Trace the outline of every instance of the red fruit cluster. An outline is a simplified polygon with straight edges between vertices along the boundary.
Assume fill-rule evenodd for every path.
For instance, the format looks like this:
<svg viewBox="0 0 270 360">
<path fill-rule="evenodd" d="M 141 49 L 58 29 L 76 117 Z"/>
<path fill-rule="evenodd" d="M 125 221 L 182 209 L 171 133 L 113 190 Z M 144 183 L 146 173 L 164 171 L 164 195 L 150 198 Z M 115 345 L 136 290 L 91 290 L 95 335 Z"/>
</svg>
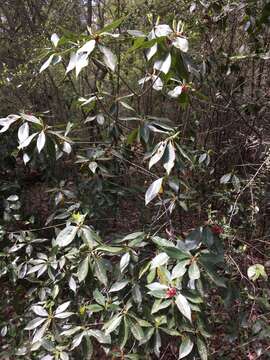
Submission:
<svg viewBox="0 0 270 360">
<path fill-rule="evenodd" d="M 223 233 L 224 231 L 222 227 L 216 224 L 211 227 L 212 232 L 216 235 L 219 235 Z"/>
<path fill-rule="evenodd" d="M 169 288 L 166 293 L 167 298 L 171 298 L 175 296 L 176 294 L 176 289 L 174 288 Z"/>
<path fill-rule="evenodd" d="M 182 87 L 182 93 L 184 93 L 188 92 L 188 86 L 184 85 Z"/>
</svg>

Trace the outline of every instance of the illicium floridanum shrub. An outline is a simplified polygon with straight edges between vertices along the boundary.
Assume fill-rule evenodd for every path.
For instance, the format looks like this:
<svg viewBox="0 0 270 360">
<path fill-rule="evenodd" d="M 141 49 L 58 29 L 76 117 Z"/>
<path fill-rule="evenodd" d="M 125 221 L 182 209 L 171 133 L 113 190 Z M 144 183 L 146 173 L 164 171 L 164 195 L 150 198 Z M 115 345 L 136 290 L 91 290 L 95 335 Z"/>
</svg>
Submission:
<svg viewBox="0 0 270 360">
<path fill-rule="evenodd" d="M 124 359 L 145 359 L 159 357 L 166 344 L 171 341 L 179 348 L 179 360 L 195 353 L 203 360 L 207 359 L 207 339 L 209 335 L 207 317 L 207 293 L 214 287 L 226 287 L 226 282 L 218 273 L 223 263 L 222 229 L 218 225 L 209 223 L 193 230 L 184 239 L 179 236 L 171 235 L 167 238 L 162 234 L 140 231 L 106 243 L 89 223 L 88 215 L 80 209 L 80 204 L 74 202 L 60 213 L 53 213 L 49 218 L 50 228 L 55 228 L 54 238 L 39 237 L 38 232 L 29 230 L 5 233 L 9 245 L 4 249 L 1 273 L 15 283 L 22 281 L 27 284 L 27 303 L 20 323 L 24 328 L 24 335 L 17 344 L 17 348 L 6 350 L 15 353 L 15 357 L 42 359 L 65 359 L 90 358 L 97 348 L 102 348 L 108 356 Z M 181 177 L 186 168 L 195 169 L 210 163 L 209 154 L 198 151 L 192 144 L 190 148 L 181 143 L 181 128 L 175 126 L 173 122 L 140 113 L 138 109 L 128 103 L 129 98 L 135 98 L 153 89 L 185 106 L 189 100 L 189 93 L 195 91 L 192 81 L 200 73 L 187 54 L 189 47 L 188 40 L 183 34 L 183 24 L 158 24 L 147 34 L 138 30 L 115 31 L 125 19 L 120 19 L 96 33 L 89 29 L 89 34 L 70 39 L 53 34 L 51 38 L 53 46 L 39 72 L 61 63 L 69 54 L 66 73 L 75 71 L 76 77 L 92 62 L 107 69 L 113 78 L 121 80 L 118 60 L 126 54 L 116 56 L 113 50 L 119 42 L 130 43 L 127 54 L 145 50 L 148 70 L 144 77 L 138 80 L 139 89 L 116 99 L 117 111 L 113 115 L 106 110 L 106 103 L 111 101 L 111 94 L 100 85 L 98 90 L 79 100 L 89 113 L 85 123 L 95 121 L 98 128 L 108 124 L 110 130 L 115 129 L 118 123 L 131 121 L 137 124 L 129 134 L 118 136 L 117 140 L 130 145 L 137 141 L 143 143 L 147 150 L 145 160 L 149 159 L 148 172 L 153 178 L 145 193 L 145 204 L 154 203 L 171 217 L 177 207 L 187 210 L 189 197 L 185 191 L 189 186 Z M 1 133 L 17 127 L 18 148 L 22 154 L 24 163 L 29 164 L 37 156 L 60 159 L 64 154 L 70 154 L 76 141 L 72 139 L 72 127 L 69 123 L 64 131 L 59 131 L 48 125 L 44 117 L 21 113 L 0 119 Z M 77 157 L 77 163 L 88 165 L 93 174 L 106 171 L 99 158 L 105 153 L 97 146 L 93 157 Z M 20 198 L 15 194 L 7 199 L 7 213 L 11 216 Z M 8 337 L 11 325 L 7 324 L 2 330 L 4 335 Z M 119 106 L 132 115 L 123 117 L 119 111 Z M 115 145 L 116 160 L 122 156 Z M 150 171 L 155 165 L 158 169 L 158 176 Z M 60 220 L 66 224 L 60 226 L 55 223 Z"/>
</svg>

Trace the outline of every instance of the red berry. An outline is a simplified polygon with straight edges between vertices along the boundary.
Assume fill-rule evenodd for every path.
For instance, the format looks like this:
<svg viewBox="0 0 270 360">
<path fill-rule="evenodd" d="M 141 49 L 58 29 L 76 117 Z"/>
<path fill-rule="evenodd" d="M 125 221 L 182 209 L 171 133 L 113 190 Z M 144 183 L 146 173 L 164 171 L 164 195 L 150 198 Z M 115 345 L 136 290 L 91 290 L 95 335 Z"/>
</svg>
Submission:
<svg viewBox="0 0 270 360">
<path fill-rule="evenodd" d="M 188 86 L 184 85 L 182 87 L 182 93 L 184 93 L 188 92 Z"/>
<path fill-rule="evenodd" d="M 175 296 L 176 294 L 176 289 L 174 288 L 169 288 L 166 293 L 167 298 L 171 298 Z"/>
<path fill-rule="evenodd" d="M 223 233 L 224 231 L 222 227 L 216 224 L 211 227 L 212 232 L 216 235 L 219 235 Z"/>
</svg>

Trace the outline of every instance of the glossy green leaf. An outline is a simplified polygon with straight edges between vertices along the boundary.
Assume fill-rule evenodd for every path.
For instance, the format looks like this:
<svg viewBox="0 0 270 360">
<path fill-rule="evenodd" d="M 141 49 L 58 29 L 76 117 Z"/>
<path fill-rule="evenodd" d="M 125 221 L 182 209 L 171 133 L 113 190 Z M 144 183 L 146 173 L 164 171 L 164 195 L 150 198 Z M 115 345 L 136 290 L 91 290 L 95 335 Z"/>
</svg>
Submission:
<svg viewBox="0 0 270 360">
<path fill-rule="evenodd" d="M 187 270 L 187 266 L 190 262 L 190 260 L 183 260 L 178 263 L 175 266 L 172 271 L 172 279 L 175 279 L 181 277 L 185 274 Z"/>
<path fill-rule="evenodd" d="M 125 346 L 127 342 L 129 335 L 129 324 L 126 318 L 127 317 L 124 317 L 124 321 L 121 323 L 119 331 L 119 339 L 120 347 L 122 350 Z"/>
<path fill-rule="evenodd" d="M 106 47 L 99 45 L 99 48 L 101 52 L 102 52 L 104 56 L 103 59 L 106 65 L 114 72 L 117 64 L 117 59 L 116 55 L 114 55 L 110 49 Z"/>
<path fill-rule="evenodd" d="M 60 247 L 64 247 L 70 244 L 74 239 L 77 233 L 78 229 L 78 227 L 76 226 L 69 225 L 61 231 L 60 232 L 57 237 L 56 240 L 56 245 L 58 245 Z"/>
<path fill-rule="evenodd" d="M 210 248 L 214 243 L 214 238 L 212 230 L 208 227 L 208 226 L 204 228 L 202 234 L 202 242 Z"/>
<path fill-rule="evenodd" d="M 194 344 L 189 337 L 184 337 L 181 344 L 179 351 L 179 355 L 178 359 L 182 359 L 186 357 L 186 356 L 190 354 L 193 348 Z"/>
<path fill-rule="evenodd" d="M 164 247 L 164 250 L 170 258 L 178 260 L 185 260 L 191 257 L 191 255 L 186 252 L 179 249 L 175 247 Z"/>
<path fill-rule="evenodd" d="M 131 332 L 135 338 L 136 340 L 140 341 L 144 338 L 144 334 L 143 330 L 140 325 L 136 322 L 132 320 L 129 320 L 129 324 Z"/>
<path fill-rule="evenodd" d="M 109 291 L 110 293 L 115 292 L 117 292 L 121 290 L 127 286 L 129 282 L 127 281 L 129 280 L 122 280 L 124 281 L 120 281 L 113 284 Z"/>
<path fill-rule="evenodd" d="M 89 267 L 89 261 L 87 256 L 85 259 L 80 262 L 78 269 L 78 274 L 77 272 L 78 279 L 80 283 L 85 280 L 86 277 L 88 273 Z"/>
<path fill-rule="evenodd" d="M 122 256 L 120 262 L 120 269 L 121 273 L 123 273 L 127 267 L 130 261 L 130 255 L 128 252 Z"/>
<path fill-rule="evenodd" d="M 166 155 L 164 165 L 163 165 L 166 170 L 168 176 L 169 174 L 170 176 L 171 171 L 173 168 L 175 163 L 176 157 L 175 148 L 172 142 L 170 141 L 168 144 L 166 153 L 164 154 Z"/>
<path fill-rule="evenodd" d="M 87 305 L 86 308 L 88 311 L 93 312 L 99 312 L 103 310 L 104 310 L 103 306 L 102 306 L 98 304 L 90 304 L 92 305 Z"/>
<path fill-rule="evenodd" d="M 49 55 L 51 56 L 44 62 L 39 71 L 40 73 L 47 69 L 50 65 L 51 64 L 53 59 L 55 55 L 56 54 L 51 54 L 53 55 Z"/>
<path fill-rule="evenodd" d="M 196 261 L 193 261 L 189 267 L 188 272 L 188 273 L 190 280 L 196 280 L 200 278 L 200 271 L 198 265 Z"/>
<path fill-rule="evenodd" d="M 93 297 L 97 303 L 103 306 L 105 306 L 106 299 L 102 293 L 97 289 L 95 289 L 93 293 Z"/>
<path fill-rule="evenodd" d="M 100 30 L 99 29 L 98 34 L 102 34 L 102 33 L 111 31 L 119 27 L 122 23 L 127 17 L 128 16 L 124 16 L 120 18 L 107 25 Z"/>
<path fill-rule="evenodd" d="M 156 299 L 152 307 L 151 314 L 154 314 L 161 310 L 166 308 L 170 306 L 171 304 L 171 300 L 168 300 L 164 301 L 161 299 Z"/>
<path fill-rule="evenodd" d="M 94 270 L 95 268 L 95 274 L 101 283 L 107 286 L 108 280 L 106 272 L 106 269 L 103 263 L 102 259 L 96 259 L 95 261 L 95 265 Z"/>
<path fill-rule="evenodd" d="M 111 336 L 109 335 L 107 335 L 103 332 L 99 330 L 95 329 L 91 329 L 87 331 L 87 335 L 89 336 L 93 336 L 99 343 L 104 344 L 110 344 L 111 342 Z"/>
<path fill-rule="evenodd" d="M 220 183 L 223 184 L 227 184 L 230 180 L 232 175 L 233 174 L 229 173 L 224 175 L 220 178 Z"/>
<path fill-rule="evenodd" d="M 164 252 L 162 253 L 161 253 L 155 256 L 155 257 L 151 262 L 151 270 L 161 266 L 167 263 L 169 259 L 168 255 Z"/>
<path fill-rule="evenodd" d="M 191 309 L 189 304 L 187 300 L 182 294 L 178 294 L 175 300 L 175 302 L 180 312 L 191 322 L 192 322 L 191 315 Z"/>
<path fill-rule="evenodd" d="M 154 151 L 154 152 L 151 158 L 150 157 L 149 165 L 149 169 L 159 161 L 162 157 L 165 151 L 167 144 L 165 141 L 161 141 L 163 142 L 160 142 Z"/>
<path fill-rule="evenodd" d="M 38 318 L 36 318 L 32 320 L 26 325 L 25 330 L 32 330 L 39 326 L 45 321 L 48 319 L 46 318 L 36 317 Z"/>
<path fill-rule="evenodd" d="M 207 348 L 204 342 L 201 338 L 198 337 L 196 343 L 197 341 L 197 346 L 198 352 L 200 356 L 201 360 L 206 360 L 208 359 L 208 355 Z"/>
<path fill-rule="evenodd" d="M 124 315 L 115 315 L 114 317 L 104 324 L 103 329 L 105 329 L 105 334 L 107 335 L 109 334 L 118 328 L 122 320 L 123 316 Z"/>
<path fill-rule="evenodd" d="M 162 188 L 162 186 L 163 178 L 160 178 L 156 180 L 150 185 L 145 194 L 145 205 L 147 205 L 158 195 Z"/>
</svg>

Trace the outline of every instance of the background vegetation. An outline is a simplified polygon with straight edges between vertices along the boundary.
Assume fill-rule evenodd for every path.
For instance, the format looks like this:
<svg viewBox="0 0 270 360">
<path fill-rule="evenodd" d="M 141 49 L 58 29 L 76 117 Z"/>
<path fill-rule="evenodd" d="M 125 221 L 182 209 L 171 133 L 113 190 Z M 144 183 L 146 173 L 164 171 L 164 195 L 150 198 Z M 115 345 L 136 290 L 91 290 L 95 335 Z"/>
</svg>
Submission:
<svg viewBox="0 0 270 360">
<path fill-rule="evenodd" d="M 268 359 L 270 353 L 269 218 L 270 55 L 270 4 L 268 0 L 217 1 L 101 0 L 76 1 L 72 0 L 3 0 L 0 5 L 0 175 L 0 245 L 0 275 L 2 291 L 0 295 L 0 359 L 7 359 L 155 359 Z"/>
</svg>

